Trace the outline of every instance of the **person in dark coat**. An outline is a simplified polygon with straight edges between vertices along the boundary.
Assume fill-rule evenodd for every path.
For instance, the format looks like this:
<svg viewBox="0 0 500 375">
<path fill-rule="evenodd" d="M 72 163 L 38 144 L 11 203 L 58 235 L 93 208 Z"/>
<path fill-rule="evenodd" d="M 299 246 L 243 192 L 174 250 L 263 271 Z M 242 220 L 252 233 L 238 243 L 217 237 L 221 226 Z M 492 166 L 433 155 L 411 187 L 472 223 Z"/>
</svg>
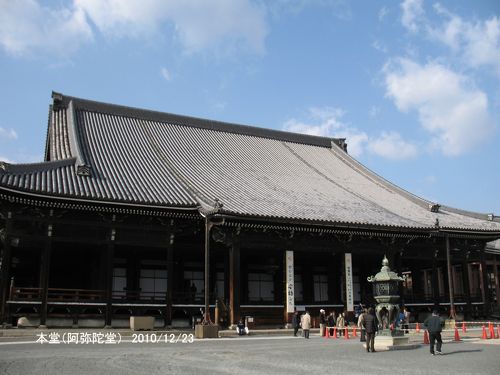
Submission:
<svg viewBox="0 0 500 375">
<path fill-rule="evenodd" d="M 319 321 L 320 327 L 320 336 L 325 336 L 326 334 L 327 319 L 325 310 L 324 309 L 320 309 Z"/>
<path fill-rule="evenodd" d="M 300 325 L 300 318 L 296 309 L 292 317 L 292 326 L 294 330 L 294 335 L 296 338 Z"/>
<path fill-rule="evenodd" d="M 364 327 L 364 317 L 365 317 L 367 313 L 367 309 L 363 309 L 358 318 L 357 325 L 360 331 L 360 342 L 366 342 L 366 337 Z"/>
<path fill-rule="evenodd" d="M 327 320 L 327 324 L 329 331 L 329 336 L 333 336 L 333 330 L 335 326 L 336 322 L 335 313 L 333 310 L 328 316 Z"/>
<path fill-rule="evenodd" d="M 425 328 L 429 331 L 429 337 L 430 351 L 431 355 L 440 354 L 438 355 L 444 354 L 441 352 L 442 342 L 441 333 L 442 329 L 441 324 L 441 320 L 437 310 L 434 310 L 431 316 L 426 319 L 424 323 Z M 437 340 L 436 351 L 434 351 L 434 347 Z"/>
<path fill-rule="evenodd" d="M 378 329 L 376 321 L 374 314 L 373 308 L 369 307 L 367 314 L 364 314 L 363 323 L 363 327 L 365 328 L 366 340 L 366 348 L 367 352 L 375 352 L 374 343 L 375 335 Z"/>
</svg>

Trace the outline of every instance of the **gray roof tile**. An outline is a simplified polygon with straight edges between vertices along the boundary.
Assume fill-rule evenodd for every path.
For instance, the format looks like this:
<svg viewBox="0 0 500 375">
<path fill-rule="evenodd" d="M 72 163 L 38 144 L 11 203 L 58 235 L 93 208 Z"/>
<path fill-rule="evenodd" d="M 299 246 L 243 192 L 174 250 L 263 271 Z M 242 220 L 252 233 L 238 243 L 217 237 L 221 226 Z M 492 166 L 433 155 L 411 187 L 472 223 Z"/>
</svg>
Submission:
<svg viewBox="0 0 500 375">
<path fill-rule="evenodd" d="M 433 228 L 437 218 L 442 228 L 460 228 L 466 231 L 500 231 L 500 222 L 486 220 L 486 216 L 443 207 L 436 214 L 429 211 L 429 202 L 403 190 L 373 173 L 348 155 L 342 148 L 343 140 L 309 136 L 199 119 L 99 103 L 63 96 L 62 102 L 56 104 L 50 116 L 46 162 L 32 165 L 5 165 L 0 170 L 0 186 L 49 195 L 160 206 L 212 207 L 217 198 L 222 203 L 224 212 L 233 215 L 327 223 L 344 223 L 405 228 Z M 83 176 L 76 173 L 79 164 L 90 167 L 90 176 Z"/>
</svg>

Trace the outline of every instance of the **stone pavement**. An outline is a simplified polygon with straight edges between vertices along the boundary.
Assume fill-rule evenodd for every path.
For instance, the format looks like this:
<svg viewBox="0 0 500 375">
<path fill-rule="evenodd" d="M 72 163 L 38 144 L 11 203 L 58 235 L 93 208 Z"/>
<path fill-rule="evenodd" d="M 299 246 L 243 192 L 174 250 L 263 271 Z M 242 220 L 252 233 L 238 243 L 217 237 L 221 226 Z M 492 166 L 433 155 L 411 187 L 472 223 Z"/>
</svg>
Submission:
<svg viewBox="0 0 500 375">
<path fill-rule="evenodd" d="M 358 339 L 324 339 L 315 334 L 309 340 L 280 335 L 256 335 L 245 337 L 236 337 L 205 340 L 196 340 L 192 343 L 133 343 L 129 336 L 119 344 L 36 344 L 27 336 L 0 340 L 0 374 L 104 374 L 108 375 L 137 374 L 218 374 L 222 373 L 242 375 L 255 374 L 289 375 L 296 374 L 325 374 L 330 373 L 347 375 L 354 374 L 386 375 L 387 371 L 403 373 L 407 375 L 420 374 L 498 374 L 500 370 L 498 340 L 477 340 L 443 345 L 444 356 L 430 356 L 428 347 L 423 345 L 413 350 L 366 353 Z M 145 335 L 149 332 L 139 332 Z"/>
</svg>

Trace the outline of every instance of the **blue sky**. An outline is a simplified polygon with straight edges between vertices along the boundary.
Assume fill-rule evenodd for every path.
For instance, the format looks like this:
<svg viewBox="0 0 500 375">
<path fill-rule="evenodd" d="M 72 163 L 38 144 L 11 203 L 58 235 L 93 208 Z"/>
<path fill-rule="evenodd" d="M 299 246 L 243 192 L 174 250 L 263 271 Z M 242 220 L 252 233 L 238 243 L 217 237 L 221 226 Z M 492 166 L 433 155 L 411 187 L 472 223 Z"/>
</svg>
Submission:
<svg viewBox="0 0 500 375">
<path fill-rule="evenodd" d="M 0 160 L 18 163 L 41 161 L 43 156 L 51 90 L 100 101 L 270 128 L 347 138 L 350 154 L 382 176 L 411 192 L 439 203 L 479 212 L 500 214 L 500 1 L 492 0 L 434 2 L 423 0 L 388 1 L 296 0 L 255 1 L 247 0 L 60 0 L 46 1 L 24 0 L 0 0 Z"/>
</svg>

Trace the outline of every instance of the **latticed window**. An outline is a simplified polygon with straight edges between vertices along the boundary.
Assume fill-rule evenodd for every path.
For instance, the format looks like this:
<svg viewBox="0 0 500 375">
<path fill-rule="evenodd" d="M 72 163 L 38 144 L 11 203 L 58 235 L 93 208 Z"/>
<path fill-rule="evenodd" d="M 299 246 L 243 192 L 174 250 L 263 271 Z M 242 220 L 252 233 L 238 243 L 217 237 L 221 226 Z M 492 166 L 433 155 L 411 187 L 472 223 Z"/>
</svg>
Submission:
<svg viewBox="0 0 500 375">
<path fill-rule="evenodd" d="M 112 290 L 114 295 L 119 296 L 124 296 L 127 284 L 126 272 L 126 268 L 120 268 L 122 267 L 118 268 L 113 268 L 113 273 Z"/>
<path fill-rule="evenodd" d="M 140 279 L 141 299 L 164 299 L 166 295 L 167 287 L 167 271 L 164 269 L 141 269 L 140 274 Z"/>
</svg>

